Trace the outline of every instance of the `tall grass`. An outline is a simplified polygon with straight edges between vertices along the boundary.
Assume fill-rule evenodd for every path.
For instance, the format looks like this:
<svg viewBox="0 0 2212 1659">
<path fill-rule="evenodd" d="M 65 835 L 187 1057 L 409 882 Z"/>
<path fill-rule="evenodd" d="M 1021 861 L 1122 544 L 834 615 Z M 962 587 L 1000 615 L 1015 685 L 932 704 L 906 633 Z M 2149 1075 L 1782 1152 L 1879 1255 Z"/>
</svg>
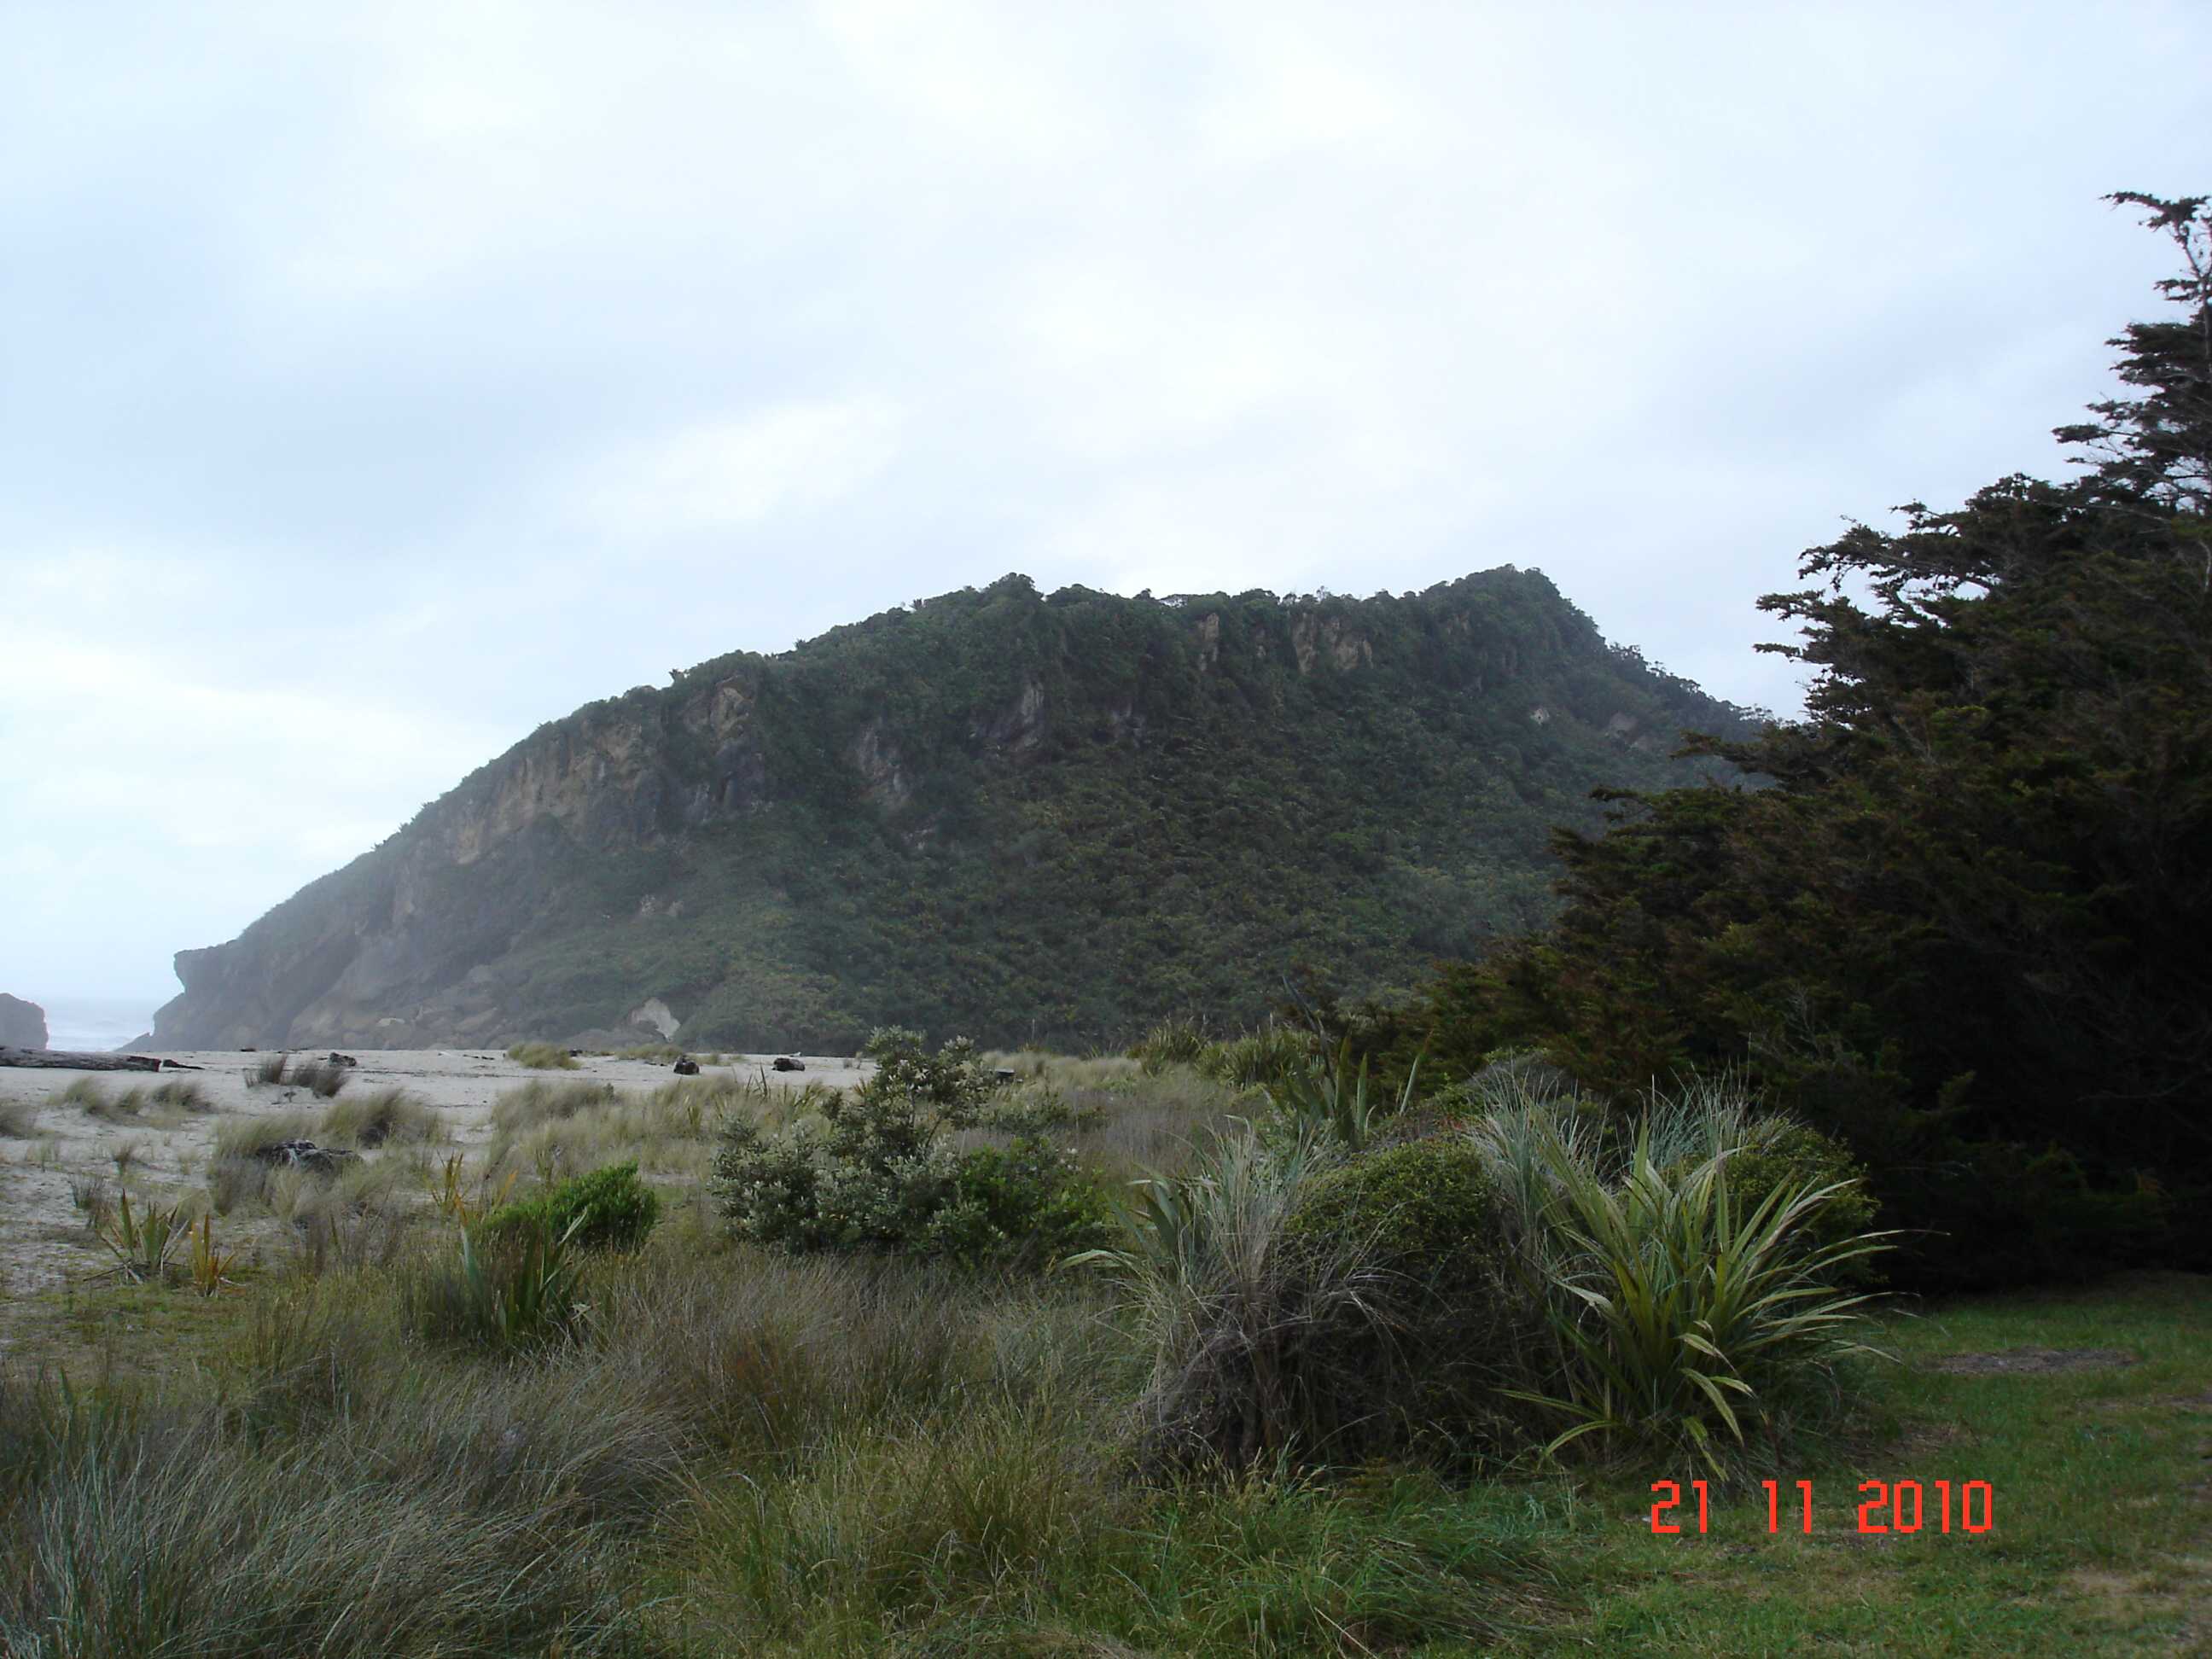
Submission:
<svg viewBox="0 0 2212 1659">
<path fill-rule="evenodd" d="M 33 1136 L 41 1108 L 37 1103 L 0 1099 L 0 1137 L 27 1140 Z"/>
<path fill-rule="evenodd" d="M 1382 1279 L 1369 1259 L 1368 1240 L 1343 1239 L 1325 1249 L 1291 1246 L 1286 1226 L 1305 1182 L 1340 1155 L 1316 1138 L 1272 1147 L 1249 1128 L 1223 1137 L 1190 1172 L 1140 1181 L 1124 1214 L 1126 1243 L 1118 1249 L 1087 1252 L 1075 1261 L 1110 1271 L 1154 1358 L 1143 1410 L 1154 1455 L 1176 1463 L 1215 1462 L 1239 1468 L 1297 1452 L 1310 1452 L 1340 1414 L 1325 1362 L 1323 1334 L 1352 1325 L 1379 1326 Z"/>
<path fill-rule="evenodd" d="M 0 1486 L 0 1648 L 15 1656 L 124 1654 L 404 1656 L 635 1650 L 635 1623 L 622 1605 L 613 1545 L 675 1494 L 675 1429 L 595 1375 L 467 1376 L 374 1364 L 357 1345 L 349 1354 L 295 1354 L 293 1376 L 262 1387 L 307 1391 L 293 1413 L 294 1433 L 271 1433 L 277 1413 L 166 1398 L 95 1402 L 13 1376 L 0 1378 L 0 1439 L 12 1477 Z M 349 1367 L 333 1376 L 318 1360 Z"/>
<path fill-rule="evenodd" d="M 316 1130 L 315 1138 L 325 1144 L 373 1148 L 389 1144 L 429 1145 L 450 1139 L 449 1132 L 438 1111 L 398 1087 L 387 1087 L 365 1096 L 358 1096 L 334 1103 L 325 1110 Z"/>
<path fill-rule="evenodd" d="M 318 1122 L 313 1115 L 304 1111 L 283 1111 L 258 1115 L 237 1115 L 224 1117 L 215 1125 L 215 1150 L 217 1157 L 247 1158 L 286 1142 L 312 1139 Z"/>
<path fill-rule="evenodd" d="M 344 1089 L 351 1079 L 353 1068 L 337 1062 L 323 1060 L 300 1063 L 292 1068 L 289 1079 L 293 1085 L 307 1089 L 317 1097 L 327 1099 L 334 1097 Z"/>
</svg>

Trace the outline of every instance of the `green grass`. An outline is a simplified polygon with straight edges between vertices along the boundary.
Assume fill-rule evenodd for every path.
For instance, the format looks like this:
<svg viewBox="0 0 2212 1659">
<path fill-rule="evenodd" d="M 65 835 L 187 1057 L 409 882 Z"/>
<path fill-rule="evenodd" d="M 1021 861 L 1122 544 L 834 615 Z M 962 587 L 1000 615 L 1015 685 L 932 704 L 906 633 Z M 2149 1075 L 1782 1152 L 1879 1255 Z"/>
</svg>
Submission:
<svg viewBox="0 0 2212 1659">
<path fill-rule="evenodd" d="M 1760 1489 L 1713 1494 L 1706 1535 L 1653 1536 L 1649 1481 L 1664 1474 L 1687 1485 L 1696 1470 L 1639 1470 L 1588 1483 L 1577 1522 L 1558 1541 L 1565 1579 L 1552 1617 L 1501 1650 L 1522 1654 L 1665 1651 L 1717 1655 L 2003 1653 L 2019 1656 L 2194 1652 L 2212 1638 L 2212 1496 L 2203 1462 L 2212 1451 L 2212 1282 L 2174 1274 L 2145 1277 L 2083 1291 L 2011 1297 L 1889 1317 L 1883 1338 L 1904 1362 L 1869 1376 L 1864 1419 L 1854 1440 L 1778 1474 L 1785 1500 L 1784 1530 L 1770 1537 Z M 1996 1522 L 1990 1532 L 1861 1536 L 1856 1525 L 1862 1480 L 1919 1480 L 1932 1517 L 1936 1480 L 1990 1483 Z M 2121 1350 L 2139 1356 L 2133 1366 L 2067 1372 L 1954 1376 L 1927 1369 L 1942 1356 L 2024 1348 Z M 1799 1478 L 1814 1482 L 1814 1532 L 1807 1538 L 1790 1509 Z"/>
</svg>

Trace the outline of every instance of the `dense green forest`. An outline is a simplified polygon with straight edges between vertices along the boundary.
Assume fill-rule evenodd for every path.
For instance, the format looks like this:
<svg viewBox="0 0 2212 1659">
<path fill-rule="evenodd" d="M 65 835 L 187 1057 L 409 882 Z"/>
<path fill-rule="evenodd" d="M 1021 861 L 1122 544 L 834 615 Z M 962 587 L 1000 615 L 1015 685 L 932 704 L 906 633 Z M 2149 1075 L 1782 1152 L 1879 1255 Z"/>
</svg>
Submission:
<svg viewBox="0 0 2212 1659">
<path fill-rule="evenodd" d="M 779 655 L 720 658 L 548 726 L 431 806 L 395 839 L 281 906 L 232 945 L 179 956 L 186 993 L 161 1013 L 155 1037 L 167 1047 L 330 1040 L 398 1047 L 532 1036 L 606 1042 L 647 999 L 659 999 L 694 1045 L 851 1051 L 880 1024 L 1072 1048 L 1124 1043 L 1157 1019 L 1195 1010 L 1227 1026 L 1262 1018 L 1301 968 L 1370 994 L 1411 989 L 1437 959 L 1466 957 L 1550 914 L 1553 825 L 1599 826 L 1594 787 L 1660 787 L 1734 769 L 1725 760 L 1674 758 L 1684 729 L 1741 738 L 1752 719 L 1606 640 L 1540 574 L 1504 567 L 1407 596 L 1042 594 L 1018 574 L 883 613 Z"/>
<path fill-rule="evenodd" d="M 1761 789 L 1705 787 L 1622 797 L 1605 833 L 1560 832 L 1565 910 L 1558 922 L 1444 972 L 1413 1007 L 1366 1011 L 1358 1041 L 1404 1066 L 1417 1050 L 1462 1071 L 1502 1047 L 1537 1046 L 1589 1087 L 1619 1094 L 1670 1076 L 1733 1068 L 1770 1101 L 1842 1136 L 1870 1164 L 1893 1224 L 1913 1229 L 1905 1273 L 1927 1284 L 1985 1285 L 2142 1261 L 2212 1266 L 2212 218 L 2206 199 L 2118 196 L 2177 244 L 2183 271 L 2160 286 L 2180 315 L 2130 325 L 2114 342 L 2125 392 L 2058 433 L 2078 467 L 2065 483 L 2008 477 L 1949 512 L 1912 504 L 1894 532 L 1861 525 L 1803 557 L 1804 589 L 1765 598 L 1762 608 L 1802 631 L 1788 653 L 1816 670 L 1806 720 L 1698 747 L 1771 781 Z"/>
</svg>

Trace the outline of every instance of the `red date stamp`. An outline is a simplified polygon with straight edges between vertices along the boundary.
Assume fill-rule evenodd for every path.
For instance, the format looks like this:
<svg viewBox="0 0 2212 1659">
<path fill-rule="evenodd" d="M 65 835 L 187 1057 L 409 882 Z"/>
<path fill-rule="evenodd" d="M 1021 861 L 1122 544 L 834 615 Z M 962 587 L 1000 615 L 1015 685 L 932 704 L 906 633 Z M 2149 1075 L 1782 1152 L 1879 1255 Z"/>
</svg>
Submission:
<svg viewBox="0 0 2212 1659">
<path fill-rule="evenodd" d="M 1994 1525 L 1994 1492 L 1989 1482 L 1972 1480 L 1956 1486 L 1950 1480 L 1869 1480 L 1859 1484 L 1856 1531 L 1862 1534 L 1965 1532 L 1977 1534 L 1990 1532 Z M 1694 1495 L 1694 1525 L 1684 1505 L 1683 1484 L 1670 1480 L 1653 1482 L 1650 1490 L 1659 1499 L 1650 1508 L 1650 1531 L 1655 1534 L 1706 1534 L 1710 1519 L 1709 1486 L 1705 1480 L 1686 1482 Z M 1788 1528 L 1810 1535 L 1814 1530 L 1814 1483 L 1799 1480 L 1786 1496 L 1780 1482 L 1767 1480 L 1761 1483 L 1766 1501 L 1766 1531 L 1774 1534 Z"/>
</svg>

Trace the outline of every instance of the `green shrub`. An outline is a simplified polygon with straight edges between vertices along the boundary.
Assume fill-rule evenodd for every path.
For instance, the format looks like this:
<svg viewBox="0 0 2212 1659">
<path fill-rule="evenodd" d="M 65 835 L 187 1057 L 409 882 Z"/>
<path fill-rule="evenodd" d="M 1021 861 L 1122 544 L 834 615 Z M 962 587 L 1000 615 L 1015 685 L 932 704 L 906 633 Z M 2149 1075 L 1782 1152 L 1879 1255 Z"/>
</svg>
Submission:
<svg viewBox="0 0 2212 1659">
<path fill-rule="evenodd" d="M 996 1263 L 1042 1267 L 1107 1243 L 1112 1236 L 1113 1207 L 1095 1183 L 1082 1177 L 1069 1156 L 1040 1137 L 1024 1136 L 1007 1147 L 978 1147 L 962 1154 L 952 1166 L 951 1195 L 927 1221 L 924 1252 L 973 1265 Z"/>
<path fill-rule="evenodd" d="M 846 1250 L 1042 1262 L 1090 1240 L 1097 1215 L 1072 1158 L 1044 1142 L 1038 1132 L 1067 1117 L 1066 1104 L 1048 1091 L 1013 1103 L 997 1098 L 997 1081 L 976 1060 L 969 1040 L 957 1037 L 931 1055 L 916 1033 L 894 1028 L 877 1031 L 864 1052 L 878 1067 L 855 1091 L 825 1091 L 819 1098 L 826 1131 L 804 1121 L 779 1134 L 767 1136 L 750 1118 L 732 1119 L 714 1161 L 714 1189 L 735 1234 L 794 1252 Z M 955 1153 L 945 1141 L 951 1132 L 981 1127 L 1009 1133 L 1013 1145 Z"/>
<path fill-rule="evenodd" d="M 488 1238 L 517 1238 L 535 1230 L 581 1249 L 629 1250 L 641 1247 L 659 1218 L 661 1202 L 658 1194 L 638 1180 L 638 1164 L 635 1161 L 611 1165 L 568 1179 L 541 1197 L 501 1207 L 485 1220 L 482 1231 Z"/>
<path fill-rule="evenodd" d="M 1841 1187 L 1806 1216 L 1802 1228 L 1812 1244 L 1823 1250 L 1838 1246 L 1871 1230 L 1879 1206 L 1865 1185 L 1866 1170 L 1841 1144 L 1808 1127 L 1779 1118 L 1767 1120 L 1756 1138 L 1731 1154 L 1724 1163 L 1724 1174 L 1733 1201 L 1748 1206 L 1777 1194 Z M 1843 1282 L 1873 1283 L 1879 1278 L 1872 1255 L 1844 1256 L 1837 1263 L 1838 1275 Z"/>
<path fill-rule="evenodd" d="M 1334 1413 L 1324 1443 L 1336 1455 L 1498 1449 L 1516 1434 L 1515 1415 L 1498 1391 L 1519 1380 L 1518 1357 L 1541 1316 L 1515 1272 L 1497 1187 L 1480 1152 L 1454 1135 L 1379 1147 L 1313 1176 L 1297 1194 L 1284 1224 L 1285 1242 L 1297 1260 L 1325 1261 L 1345 1249 L 1358 1249 L 1377 1279 L 1365 1298 L 1373 1316 L 1340 1322 L 1316 1336 L 1304 1363 L 1330 1382 L 1322 1398 Z"/>
<path fill-rule="evenodd" d="M 1376 1264 L 1397 1272 L 1430 1277 L 1489 1272 L 1501 1256 L 1498 1193 L 1483 1158 L 1474 1146 L 1456 1139 L 1431 1139 L 1376 1150 L 1316 1175 L 1301 1193 L 1285 1225 L 1287 1238 L 1308 1245 L 1357 1238 L 1371 1248 Z"/>
</svg>

